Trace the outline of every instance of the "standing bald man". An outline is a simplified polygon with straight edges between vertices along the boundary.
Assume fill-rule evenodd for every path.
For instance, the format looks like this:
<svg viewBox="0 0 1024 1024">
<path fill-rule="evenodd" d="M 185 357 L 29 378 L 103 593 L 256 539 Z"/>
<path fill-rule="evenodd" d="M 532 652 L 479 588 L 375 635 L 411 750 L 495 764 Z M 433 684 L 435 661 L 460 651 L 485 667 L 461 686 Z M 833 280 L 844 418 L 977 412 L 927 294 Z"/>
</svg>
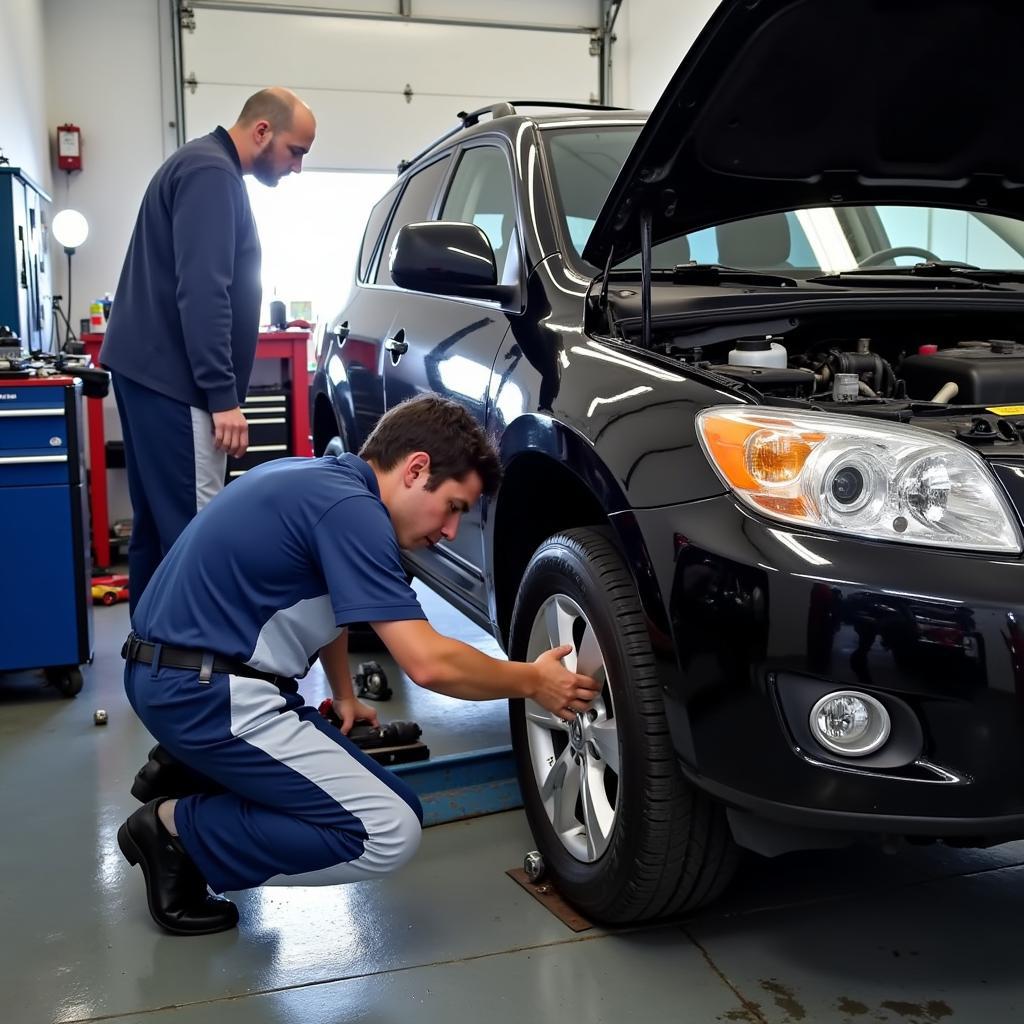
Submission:
<svg viewBox="0 0 1024 1024">
<path fill-rule="evenodd" d="M 248 173 L 272 188 L 287 174 L 298 173 L 315 137 L 315 120 L 309 108 L 291 91 L 273 87 L 251 95 L 231 129 L 220 128 L 179 148 L 156 172 L 145 193 L 119 281 L 100 360 L 111 372 L 123 432 L 133 523 L 129 552 L 130 603 L 132 612 L 159 563 L 188 522 L 224 485 L 227 456 L 242 457 L 248 446 L 247 424 L 241 409 L 255 356 L 261 305 L 261 249 L 243 178 Z"/>
</svg>

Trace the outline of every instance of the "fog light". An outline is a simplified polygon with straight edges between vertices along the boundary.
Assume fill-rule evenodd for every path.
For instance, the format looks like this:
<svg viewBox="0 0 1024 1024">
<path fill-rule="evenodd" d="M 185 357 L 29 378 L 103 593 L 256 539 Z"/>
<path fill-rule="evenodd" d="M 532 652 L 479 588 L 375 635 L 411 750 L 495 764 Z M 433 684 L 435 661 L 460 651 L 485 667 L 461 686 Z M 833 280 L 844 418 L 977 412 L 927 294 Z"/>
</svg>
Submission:
<svg viewBox="0 0 1024 1024">
<path fill-rule="evenodd" d="M 848 691 L 840 691 L 826 695 L 815 704 L 810 715 L 810 728 L 816 740 L 829 750 L 848 757 L 858 757 L 865 756 L 879 749 L 888 739 L 890 731 L 890 717 L 883 705 L 874 698 L 866 694 Z"/>
</svg>

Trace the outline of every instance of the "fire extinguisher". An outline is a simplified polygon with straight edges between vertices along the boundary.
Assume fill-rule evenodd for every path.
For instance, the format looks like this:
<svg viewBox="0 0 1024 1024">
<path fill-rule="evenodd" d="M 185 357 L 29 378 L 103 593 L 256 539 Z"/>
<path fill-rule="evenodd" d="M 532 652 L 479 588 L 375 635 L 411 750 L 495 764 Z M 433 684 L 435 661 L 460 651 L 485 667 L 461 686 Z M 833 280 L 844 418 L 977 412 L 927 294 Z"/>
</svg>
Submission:
<svg viewBox="0 0 1024 1024">
<path fill-rule="evenodd" d="M 60 169 L 68 172 L 82 170 L 81 147 L 81 132 L 79 127 L 73 124 L 65 124 L 58 127 L 58 164 Z"/>
</svg>

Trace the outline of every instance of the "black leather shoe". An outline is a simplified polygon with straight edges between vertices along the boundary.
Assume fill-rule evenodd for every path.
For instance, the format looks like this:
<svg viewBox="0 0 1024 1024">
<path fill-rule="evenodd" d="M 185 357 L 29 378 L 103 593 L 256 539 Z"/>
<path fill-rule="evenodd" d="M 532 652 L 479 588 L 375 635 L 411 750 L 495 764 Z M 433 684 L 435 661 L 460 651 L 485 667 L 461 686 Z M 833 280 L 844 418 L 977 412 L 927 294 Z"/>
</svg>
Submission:
<svg viewBox="0 0 1024 1024">
<path fill-rule="evenodd" d="M 157 808 L 163 799 L 154 799 L 133 813 L 118 830 L 117 839 L 121 852 L 131 865 L 140 864 L 145 878 L 149 910 L 155 922 L 169 932 L 185 935 L 211 934 L 234 927 L 238 921 L 237 908 L 229 900 L 209 895 L 204 879 L 177 839 L 170 835 L 158 819 Z"/>
<path fill-rule="evenodd" d="M 157 744 L 149 751 L 147 763 L 138 771 L 131 788 L 131 794 L 143 804 L 157 798 L 175 798 L 197 793 L 224 792 L 223 787 L 172 757 L 161 745 Z"/>
</svg>

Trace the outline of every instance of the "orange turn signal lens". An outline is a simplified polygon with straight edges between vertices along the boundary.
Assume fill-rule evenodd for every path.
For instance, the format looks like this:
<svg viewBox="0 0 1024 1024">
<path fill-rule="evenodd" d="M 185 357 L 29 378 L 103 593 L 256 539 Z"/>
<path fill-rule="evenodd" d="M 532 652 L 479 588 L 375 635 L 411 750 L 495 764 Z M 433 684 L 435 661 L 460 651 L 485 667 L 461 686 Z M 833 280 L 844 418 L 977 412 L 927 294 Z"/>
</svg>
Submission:
<svg viewBox="0 0 1024 1024">
<path fill-rule="evenodd" d="M 764 418 L 746 420 L 711 414 L 703 417 L 701 425 L 708 452 L 731 486 L 747 492 L 759 492 L 767 485 L 786 485 L 797 480 L 814 448 L 826 438 L 824 434 L 799 431 L 784 419 Z"/>
<path fill-rule="evenodd" d="M 813 449 L 813 445 L 799 436 L 788 435 L 761 429 L 746 442 L 746 465 L 753 479 L 761 484 L 789 483 L 797 479 Z"/>
</svg>

